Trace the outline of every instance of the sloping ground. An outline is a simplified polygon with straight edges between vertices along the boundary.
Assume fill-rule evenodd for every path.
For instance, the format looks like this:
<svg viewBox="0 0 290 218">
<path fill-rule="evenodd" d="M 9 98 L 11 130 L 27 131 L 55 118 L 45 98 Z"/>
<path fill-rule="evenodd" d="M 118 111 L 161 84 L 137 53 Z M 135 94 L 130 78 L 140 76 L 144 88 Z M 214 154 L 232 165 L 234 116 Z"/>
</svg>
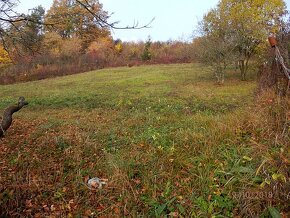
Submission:
<svg viewBox="0 0 290 218">
<path fill-rule="evenodd" d="M 262 213 L 266 216 L 280 210 L 285 215 L 289 209 L 286 204 L 289 191 L 289 147 L 284 137 L 278 138 L 273 145 L 272 129 L 268 127 L 267 110 L 277 102 L 268 99 L 259 99 L 259 107 L 254 106 L 254 91 L 256 86 L 254 81 L 244 82 L 239 81 L 234 73 L 229 73 L 225 85 L 219 87 L 213 82 L 211 72 L 197 64 L 182 64 L 109 69 L 59 78 L 0 87 L 0 109 L 16 101 L 22 95 L 31 103 L 16 115 L 12 126 L 0 142 L 0 215 L 13 216 L 33 216 L 37 217 L 50 216 L 72 217 L 79 216 L 95 217 L 144 216 L 201 217 L 212 216 L 229 217 L 237 215 L 255 216 Z M 106 179 L 107 183 L 101 190 L 90 190 L 85 183 L 88 176 Z"/>
</svg>

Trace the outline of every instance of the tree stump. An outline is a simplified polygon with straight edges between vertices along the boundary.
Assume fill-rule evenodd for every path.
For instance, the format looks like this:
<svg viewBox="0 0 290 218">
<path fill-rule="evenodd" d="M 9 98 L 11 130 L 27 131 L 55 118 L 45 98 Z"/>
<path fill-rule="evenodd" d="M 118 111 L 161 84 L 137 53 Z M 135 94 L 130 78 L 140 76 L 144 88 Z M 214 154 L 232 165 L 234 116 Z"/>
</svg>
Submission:
<svg viewBox="0 0 290 218">
<path fill-rule="evenodd" d="M 19 97 L 18 103 L 15 105 L 14 105 L 7 107 L 4 111 L 3 116 L 1 120 L 0 127 L 0 138 L 4 136 L 5 133 L 11 125 L 12 123 L 12 117 L 13 113 L 14 113 L 18 111 L 23 107 L 26 105 L 28 105 L 28 101 L 27 103 L 24 97 Z"/>
</svg>

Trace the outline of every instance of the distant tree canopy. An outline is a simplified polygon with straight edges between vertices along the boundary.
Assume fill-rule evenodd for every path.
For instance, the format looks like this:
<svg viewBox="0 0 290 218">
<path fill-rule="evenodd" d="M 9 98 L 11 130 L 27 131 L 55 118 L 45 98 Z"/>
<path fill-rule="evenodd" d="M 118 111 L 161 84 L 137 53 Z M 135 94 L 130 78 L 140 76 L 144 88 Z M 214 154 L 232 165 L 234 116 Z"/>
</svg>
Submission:
<svg viewBox="0 0 290 218">
<path fill-rule="evenodd" d="M 42 6 L 38 6 L 38 7 L 31 9 L 30 14 L 25 16 L 26 19 L 22 21 L 16 22 L 11 25 L 6 31 L 6 36 L 5 40 L 7 48 L 11 52 L 16 53 L 21 55 L 28 54 L 32 54 L 39 51 L 43 37 L 44 31 L 43 22 L 45 14 L 45 10 Z"/>
<path fill-rule="evenodd" d="M 203 46 L 200 53 L 206 62 L 210 62 L 211 61 L 217 65 L 217 71 L 222 71 L 221 65 L 227 62 L 236 61 L 239 63 L 239 67 L 242 79 L 245 80 L 249 61 L 253 56 L 263 50 L 263 42 L 265 42 L 270 32 L 276 33 L 280 29 L 283 15 L 286 13 L 286 3 L 282 0 L 245 0 L 241 1 L 231 0 L 221 0 L 218 5 L 204 16 L 202 22 L 200 22 L 199 28 L 201 35 L 200 42 Z"/>
<path fill-rule="evenodd" d="M 10 51 L 15 49 L 26 43 L 28 49 L 30 47 L 29 45 L 35 44 L 35 40 L 38 40 L 37 33 L 41 20 L 44 14 L 44 9 L 41 7 L 33 9 L 31 14 L 29 15 L 20 14 L 14 11 L 14 9 L 17 5 L 18 1 L 14 0 L 2 0 L 0 3 L 0 39 L 2 44 L 5 49 Z"/>
<path fill-rule="evenodd" d="M 107 13 L 102 9 L 102 5 L 97 0 L 79 1 L 91 6 L 90 10 L 88 10 L 84 7 L 78 1 L 66 0 L 54 0 L 52 7 L 48 11 L 45 18 L 45 23 L 49 23 L 53 24 L 53 29 L 63 38 L 70 38 L 77 37 L 81 39 L 85 48 L 87 48 L 89 44 L 98 38 L 102 38 L 107 36 L 110 34 L 109 31 L 108 26 L 105 26 L 97 20 L 97 17 L 101 18 L 101 20 L 106 21 L 108 17 Z"/>
<path fill-rule="evenodd" d="M 20 14 L 15 9 L 19 2 L 18 0 L 0 0 L 0 40 L 3 46 L 9 53 L 12 51 L 17 51 L 29 50 L 34 52 L 36 46 L 38 49 L 38 44 L 46 33 L 53 32 L 57 33 L 64 39 L 77 38 L 82 40 L 81 41 L 83 52 L 91 43 L 99 38 L 110 37 L 110 29 L 137 29 L 149 27 L 149 26 L 152 21 L 145 25 L 141 26 L 137 23 L 130 26 L 121 27 L 117 26 L 118 22 L 109 22 L 108 20 L 110 16 L 107 12 L 103 10 L 102 5 L 98 0 L 54 0 L 53 4 L 46 15 L 44 9 L 40 6 L 35 8 L 30 11 L 30 14 Z"/>
<path fill-rule="evenodd" d="M 149 38 L 147 42 L 135 42 L 125 43 L 120 40 L 113 40 L 111 33 L 111 29 L 137 29 L 149 27 L 150 23 L 141 26 L 136 23 L 131 26 L 120 27 L 117 22 L 109 22 L 110 15 L 105 11 L 98 0 L 54 0 L 52 5 L 47 12 L 40 6 L 29 10 L 29 14 L 20 14 L 16 12 L 17 0 L 0 1 L 0 39 L 3 46 L 0 49 L 0 84 L 6 84 L 21 81 L 25 81 L 83 72 L 86 71 L 105 67 L 122 66 L 132 66 L 147 63 L 178 63 L 191 61 L 191 54 L 189 50 L 191 43 L 181 42 L 152 42 Z"/>
<path fill-rule="evenodd" d="M 87 48 L 91 42 L 99 38 L 108 37 L 110 34 L 109 28 L 114 27 L 113 25 L 107 22 L 108 17 L 107 13 L 103 10 L 101 5 L 98 0 L 54 0 L 53 4 L 46 14 L 44 9 L 40 6 L 30 10 L 30 14 L 20 14 L 15 11 L 18 1 L 16 0 L 4 0 L 0 2 L 0 39 L 4 48 L 10 52 L 24 53 L 31 52 L 35 52 L 39 51 L 39 48 L 44 35 L 50 32 L 55 32 L 59 34 L 62 39 L 66 39 L 77 38 L 81 39 L 83 49 Z"/>
</svg>

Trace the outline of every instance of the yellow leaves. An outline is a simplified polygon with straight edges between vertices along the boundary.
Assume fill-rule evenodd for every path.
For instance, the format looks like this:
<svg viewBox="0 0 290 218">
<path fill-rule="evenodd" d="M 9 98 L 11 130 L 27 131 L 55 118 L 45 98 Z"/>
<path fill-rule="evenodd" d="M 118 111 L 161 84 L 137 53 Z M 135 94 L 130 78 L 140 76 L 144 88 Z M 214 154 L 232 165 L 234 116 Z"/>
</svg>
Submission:
<svg viewBox="0 0 290 218">
<path fill-rule="evenodd" d="M 220 196 L 222 193 L 220 189 L 218 189 L 212 193 L 216 194 L 214 195 Z"/>
<path fill-rule="evenodd" d="M 253 158 L 247 156 L 243 156 L 243 159 L 247 161 L 252 161 Z"/>
<path fill-rule="evenodd" d="M 272 175 L 272 178 L 276 181 L 282 181 L 286 183 L 286 178 L 283 174 L 279 174 L 275 173 Z"/>
<path fill-rule="evenodd" d="M 8 52 L 2 47 L 0 47 L 0 64 L 8 64 L 12 62 L 12 61 L 9 56 Z"/>
<path fill-rule="evenodd" d="M 123 49 L 123 46 L 121 42 L 120 42 L 115 45 L 115 49 L 119 55 L 122 51 Z"/>
<path fill-rule="evenodd" d="M 80 52 L 82 48 L 82 40 L 78 38 L 76 38 L 62 39 L 57 33 L 53 32 L 49 32 L 45 34 L 43 42 L 43 48 L 44 52 L 56 57 L 63 56 L 69 56 L 78 55 Z"/>
<path fill-rule="evenodd" d="M 263 188 L 267 185 L 269 185 L 273 182 L 275 181 L 276 182 L 281 182 L 286 183 L 287 181 L 286 177 L 283 174 L 279 173 L 276 173 L 272 174 L 271 178 L 266 178 L 260 185 L 261 188 Z M 272 178 L 273 180 L 270 179 Z"/>
<path fill-rule="evenodd" d="M 280 17 L 285 13 L 285 5 L 283 0 L 267 1 L 269 0 L 246 0 L 242 1 L 226 0 L 221 0 L 218 6 L 205 15 L 203 19 L 202 26 L 203 34 L 207 37 L 206 44 L 202 50 L 209 50 L 210 52 L 204 54 L 206 61 L 210 60 L 210 64 L 214 62 L 214 60 L 218 63 L 221 59 L 219 54 L 230 54 L 233 50 L 235 46 L 238 50 L 237 55 L 242 59 L 249 59 L 254 54 L 260 54 L 264 52 L 265 46 L 261 46 L 270 31 L 275 32 L 279 30 L 281 23 Z M 217 48 L 218 52 L 215 56 L 213 48 Z M 210 46 L 210 42 L 214 44 L 214 46 Z M 219 48 L 215 45 L 220 45 Z M 232 55 L 229 55 L 229 60 Z"/>
<path fill-rule="evenodd" d="M 50 33 L 46 33 L 43 40 L 43 46 L 44 50 L 48 52 L 52 55 L 58 57 L 60 54 L 60 47 L 62 40 L 60 36 L 57 33 L 53 32 L 48 32 Z"/>
<path fill-rule="evenodd" d="M 222 0 L 219 5 L 217 9 L 213 10 L 205 17 L 205 21 L 212 24 L 221 23 L 218 25 L 224 25 L 230 28 L 236 28 L 240 31 L 247 31 L 253 33 L 251 34 L 260 35 L 254 33 L 263 31 L 268 28 L 273 29 L 279 25 L 278 19 L 281 15 L 285 13 L 285 3 L 281 0 L 270 1 L 262 0 L 242 1 Z"/>
<path fill-rule="evenodd" d="M 264 188 L 266 184 L 269 185 L 271 184 L 271 180 L 267 178 L 260 184 L 261 189 L 262 188 Z"/>
</svg>

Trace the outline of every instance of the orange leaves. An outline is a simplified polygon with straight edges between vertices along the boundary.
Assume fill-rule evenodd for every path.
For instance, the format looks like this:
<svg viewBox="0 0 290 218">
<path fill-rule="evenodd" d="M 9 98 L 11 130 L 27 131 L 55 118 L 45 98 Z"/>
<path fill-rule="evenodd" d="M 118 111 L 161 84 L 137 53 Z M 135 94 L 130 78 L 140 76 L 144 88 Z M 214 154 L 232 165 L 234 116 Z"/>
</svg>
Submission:
<svg viewBox="0 0 290 218">
<path fill-rule="evenodd" d="M 26 200 L 25 203 L 25 207 L 28 208 L 32 208 L 33 207 L 32 200 Z"/>
<path fill-rule="evenodd" d="M 91 43 L 87 49 L 87 53 L 95 53 L 108 52 L 108 53 L 112 51 L 113 46 L 113 42 L 111 38 L 107 37 L 102 37 L 104 38 L 101 38 L 96 41 L 91 42 Z"/>
</svg>

